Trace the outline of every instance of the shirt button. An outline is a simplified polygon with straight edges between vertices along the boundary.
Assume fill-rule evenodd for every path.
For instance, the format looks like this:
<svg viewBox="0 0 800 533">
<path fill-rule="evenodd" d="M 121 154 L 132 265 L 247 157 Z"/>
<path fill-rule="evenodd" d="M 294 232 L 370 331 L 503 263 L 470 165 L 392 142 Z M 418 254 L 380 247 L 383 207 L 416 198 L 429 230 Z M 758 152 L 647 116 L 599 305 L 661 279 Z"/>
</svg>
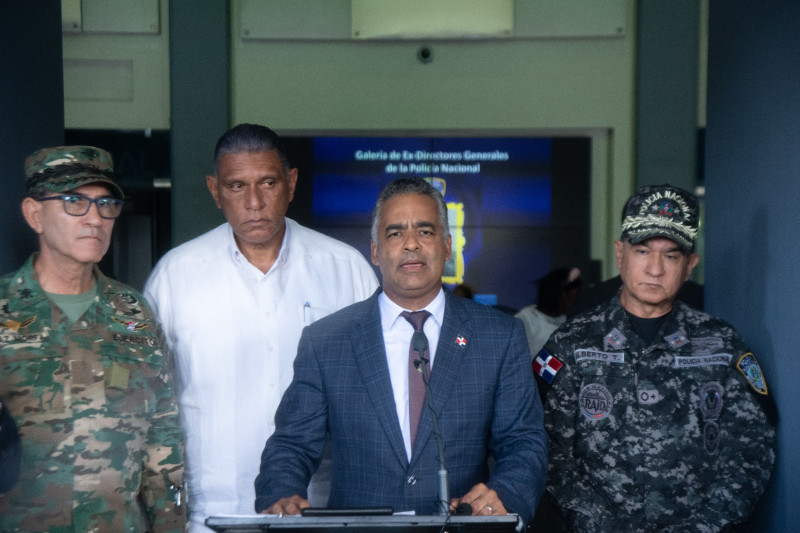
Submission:
<svg viewBox="0 0 800 533">
<path fill-rule="evenodd" d="M 415 485 L 417 481 L 417 478 L 413 475 L 412 475 L 408 477 L 406 481 L 407 485 Z"/>
</svg>

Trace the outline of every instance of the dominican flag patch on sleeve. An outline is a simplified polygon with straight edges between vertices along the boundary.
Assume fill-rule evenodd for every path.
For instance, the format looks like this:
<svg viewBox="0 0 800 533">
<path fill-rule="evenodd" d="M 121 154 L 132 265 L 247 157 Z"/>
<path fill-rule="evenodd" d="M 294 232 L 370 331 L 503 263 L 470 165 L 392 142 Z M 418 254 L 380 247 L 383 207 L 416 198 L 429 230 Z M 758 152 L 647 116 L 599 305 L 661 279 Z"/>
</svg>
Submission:
<svg viewBox="0 0 800 533">
<path fill-rule="evenodd" d="M 549 384 L 551 384 L 557 373 L 564 364 L 561 362 L 544 349 L 542 349 L 537 355 L 533 361 L 532 365 L 534 373 L 540 377 Z"/>
</svg>

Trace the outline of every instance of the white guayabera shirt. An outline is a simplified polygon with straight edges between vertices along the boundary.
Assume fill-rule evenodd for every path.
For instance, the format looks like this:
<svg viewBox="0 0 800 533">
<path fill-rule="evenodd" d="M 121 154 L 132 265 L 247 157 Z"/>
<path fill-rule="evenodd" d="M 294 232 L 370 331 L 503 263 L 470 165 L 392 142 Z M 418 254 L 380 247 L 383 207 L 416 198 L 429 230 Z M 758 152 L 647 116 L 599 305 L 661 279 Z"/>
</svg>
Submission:
<svg viewBox="0 0 800 533">
<path fill-rule="evenodd" d="M 379 285 L 372 267 L 358 251 L 343 243 L 302 226 L 287 218 L 283 246 L 275 263 L 265 275 L 247 261 L 236 246 L 231 227 L 227 223 L 169 252 L 156 266 L 145 287 L 145 294 L 163 325 L 167 344 L 174 354 L 182 424 L 186 441 L 186 473 L 193 531 L 209 531 L 201 525 L 208 516 L 227 513 L 254 514 L 254 481 L 259 471 L 261 454 L 267 439 L 274 431 L 274 416 L 282 396 L 292 379 L 294 358 L 302 329 L 308 324 L 350 304 L 368 298 Z M 314 505 L 324 504 L 325 494 L 308 494 Z"/>
</svg>

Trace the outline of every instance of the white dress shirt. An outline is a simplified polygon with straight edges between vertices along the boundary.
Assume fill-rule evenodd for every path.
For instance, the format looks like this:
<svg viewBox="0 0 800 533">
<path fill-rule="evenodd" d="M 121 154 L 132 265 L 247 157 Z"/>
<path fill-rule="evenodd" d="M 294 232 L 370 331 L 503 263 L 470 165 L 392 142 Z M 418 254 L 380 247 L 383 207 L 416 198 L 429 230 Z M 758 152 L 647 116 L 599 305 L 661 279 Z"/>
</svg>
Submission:
<svg viewBox="0 0 800 533">
<path fill-rule="evenodd" d="M 415 329 L 400 313 L 404 311 L 410 311 L 399 306 L 387 297 L 385 293 L 380 293 L 379 298 L 379 305 L 385 349 L 398 417 L 408 459 L 410 462 L 412 451 L 412 444 L 410 440 L 410 428 L 408 382 L 408 364 L 410 343 Z M 423 330 L 429 342 L 429 355 L 431 371 L 433 371 L 434 360 L 444 315 L 445 298 L 441 288 L 434 300 L 423 309 L 431 313 L 423 325 Z"/>
<path fill-rule="evenodd" d="M 287 218 L 285 235 L 278 258 L 266 275 L 249 263 L 236 246 L 232 230 L 227 223 L 170 251 L 155 267 L 144 289 L 164 328 L 167 344 L 175 357 L 178 396 L 186 442 L 186 477 L 191 513 L 190 531 L 209 531 L 202 525 L 208 516 L 226 513 L 254 514 L 254 480 L 259 471 L 260 459 L 266 440 L 274 432 L 274 415 L 283 394 L 293 378 L 293 364 L 301 331 L 308 324 L 350 304 L 368 298 L 379 285 L 373 269 L 357 249 L 302 226 Z M 324 501 L 314 502 L 314 494 L 308 494 L 314 505 L 323 505 Z"/>
</svg>

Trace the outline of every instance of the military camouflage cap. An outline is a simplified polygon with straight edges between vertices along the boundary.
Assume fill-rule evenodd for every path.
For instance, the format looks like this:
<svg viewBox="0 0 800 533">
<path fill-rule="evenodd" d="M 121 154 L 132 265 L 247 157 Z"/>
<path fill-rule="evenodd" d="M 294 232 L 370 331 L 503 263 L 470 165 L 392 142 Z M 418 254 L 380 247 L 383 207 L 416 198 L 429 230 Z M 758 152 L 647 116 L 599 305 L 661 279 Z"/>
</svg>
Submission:
<svg viewBox="0 0 800 533">
<path fill-rule="evenodd" d="M 691 253 L 694 249 L 694 242 L 697 236 L 699 211 L 696 197 L 683 189 L 666 184 L 657 186 L 647 186 L 637 189 L 627 201 L 623 210 L 622 231 L 621 240 L 636 244 L 653 237 L 665 237 L 674 241 L 686 253 Z"/>
<path fill-rule="evenodd" d="M 96 183 L 102 183 L 107 185 L 114 196 L 120 199 L 124 198 L 123 190 L 113 181 L 113 164 L 111 155 L 105 150 L 90 146 L 62 146 L 39 149 L 25 159 L 25 169 L 28 195 L 35 198 L 52 193 L 62 193 L 70 191 L 87 184 Z"/>
</svg>

